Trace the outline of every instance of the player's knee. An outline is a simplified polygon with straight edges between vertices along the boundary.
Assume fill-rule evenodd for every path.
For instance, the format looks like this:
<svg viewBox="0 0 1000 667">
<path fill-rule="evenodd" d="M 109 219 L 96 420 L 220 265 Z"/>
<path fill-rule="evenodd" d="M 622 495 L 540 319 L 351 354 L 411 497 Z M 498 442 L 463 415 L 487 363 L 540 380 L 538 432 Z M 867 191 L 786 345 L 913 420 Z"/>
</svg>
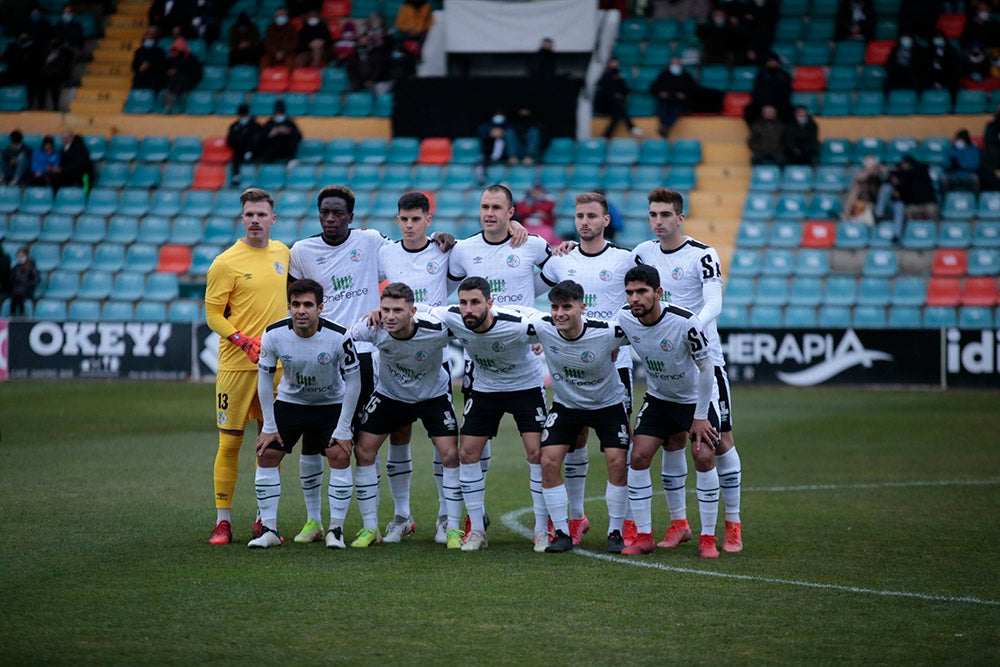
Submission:
<svg viewBox="0 0 1000 667">
<path fill-rule="evenodd" d="M 700 472 L 706 472 L 715 467 L 715 457 L 714 450 L 708 445 L 702 444 L 697 447 L 692 447 L 692 458 L 694 462 L 695 469 Z"/>
<path fill-rule="evenodd" d="M 332 468 L 343 469 L 350 467 L 350 451 L 338 445 L 334 445 L 327 448 L 325 452 L 329 463 Z"/>
<path fill-rule="evenodd" d="M 277 467 L 284 456 L 284 452 L 277 443 L 271 443 L 266 450 L 258 456 L 258 465 L 261 467 L 268 468 Z"/>
</svg>

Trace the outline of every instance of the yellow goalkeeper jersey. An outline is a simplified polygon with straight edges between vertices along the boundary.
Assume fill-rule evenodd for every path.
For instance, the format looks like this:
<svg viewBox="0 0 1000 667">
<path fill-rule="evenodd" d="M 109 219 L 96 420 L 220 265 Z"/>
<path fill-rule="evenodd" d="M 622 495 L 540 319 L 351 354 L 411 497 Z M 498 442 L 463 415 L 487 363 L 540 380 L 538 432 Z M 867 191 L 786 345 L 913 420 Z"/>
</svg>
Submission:
<svg viewBox="0 0 1000 667">
<path fill-rule="evenodd" d="M 238 330 L 248 337 L 260 337 L 268 325 L 287 316 L 287 275 L 290 249 L 280 241 L 271 240 L 267 248 L 253 248 L 240 240 L 217 256 L 208 269 L 205 303 L 207 325 L 220 336 L 218 370 L 256 370 L 256 365 L 252 363 L 243 351 L 226 338 Z"/>
</svg>

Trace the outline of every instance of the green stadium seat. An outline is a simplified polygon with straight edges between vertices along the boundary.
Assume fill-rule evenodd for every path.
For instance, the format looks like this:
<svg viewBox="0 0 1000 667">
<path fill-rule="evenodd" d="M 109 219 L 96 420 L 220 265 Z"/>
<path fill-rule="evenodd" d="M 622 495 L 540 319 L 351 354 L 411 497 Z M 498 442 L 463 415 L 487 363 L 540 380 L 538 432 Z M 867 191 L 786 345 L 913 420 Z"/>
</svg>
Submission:
<svg viewBox="0 0 1000 667">
<path fill-rule="evenodd" d="M 833 274 L 826 278 L 824 285 L 823 299 L 822 303 L 828 305 L 845 307 L 855 305 L 857 298 L 857 283 L 854 276 Z"/>
<path fill-rule="evenodd" d="M 77 294 L 78 298 L 95 300 L 100 301 L 108 298 L 111 292 L 113 284 L 113 275 L 111 272 L 102 270 L 90 270 L 83 275 L 80 288 Z"/>
<path fill-rule="evenodd" d="M 823 249 L 811 248 L 802 248 L 796 253 L 794 273 L 798 276 L 824 277 L 830 274 L 830 264 L 829 255 L 827 251 Z"/>
<path fill-rule="evenodd" d="M 911 306 L 893 306 L 888 309 L 887 326 L 893 329 L 918 329 L 922 327 L 921 310 L 919 307 Z"/>
<path fill-rule="evenodd" d="M 948 306 L 927 306 L 923 312 L 923 328 L 935 329 L 938 328 L 947 328 L 957 326 L 957 319 L 956 308 Z"/>
<path fill-rule="evenodd" d="M 887 326 L 886 308 L 884 306 L 868 305 L 858 305 L 854 310 L 852 321 L 852 325 L 857 328 L 867 328 L 871 329 L 884 328 Z"/>
<path fill-rule="evenodd" d="M 826 303 L 819 308 L 817 319 L 817 323 L 819 327 L 830 328 L 847 328 L 851 326 L 851 309 L 845 306 Z"/>
<path fill-rule="evenodd" d="M 807 306 L 813 308 L 817 306 L 822 302 L 823 296 L 823 281 L 820 277 L 798 275 L 790 279 L 788 304 L 794 306 Z"/>
<path fill-rule="evenodd" d="M 790 276 L 794 272 L 795 258 L 795 254 L 793 250 L 784 249 L 766 248 L 763 253 L 761 276 L 780 276 L 785 277 Z"/>
<path fill-rule="evenodd" d="M 91 269 L 93 271 L 98 270 L 113 273 L 121 270 L 125 262 L 125 246 L 120 243 L 106 242 L 98 245 L 94 253 L 94 259 Z"/>
</svg>

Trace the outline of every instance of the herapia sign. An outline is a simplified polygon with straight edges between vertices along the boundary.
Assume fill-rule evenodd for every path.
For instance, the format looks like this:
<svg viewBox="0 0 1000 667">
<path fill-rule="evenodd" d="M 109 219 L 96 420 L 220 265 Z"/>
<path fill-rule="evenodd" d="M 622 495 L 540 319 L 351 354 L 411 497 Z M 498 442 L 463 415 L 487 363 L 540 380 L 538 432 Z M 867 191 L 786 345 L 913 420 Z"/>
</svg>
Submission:
<svg viewBox="0 0 1000 667">
<path fill-rule="evenodd" d="M 799 387 L 827 384 L 911 384 L 940 385 L 940 333 L 935 330 L 848 330 L 773 330 L 719 331 L 729 375 L 734 382 L 782 384 Z"/>
</svg>

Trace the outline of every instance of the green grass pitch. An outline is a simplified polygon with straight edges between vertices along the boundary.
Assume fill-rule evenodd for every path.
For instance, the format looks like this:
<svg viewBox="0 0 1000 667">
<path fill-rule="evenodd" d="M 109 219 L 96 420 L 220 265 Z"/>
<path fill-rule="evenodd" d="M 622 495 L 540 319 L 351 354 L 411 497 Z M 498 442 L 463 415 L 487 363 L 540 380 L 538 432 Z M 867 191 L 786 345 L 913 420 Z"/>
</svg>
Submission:
<svg viewBox="0 0 1000 667">
<path fill-rule="evenodd" d="M 485 664 L 617 664 L 1000 663 L 1000 393 L 736 388 L 736 436 L 743 463 L 744 553 L 701 562 L 694 543 L 646 557 L 606 557 L 603 459 L 592 439 L 587 511 L 593 524 L 580 549 L 568 554 L 534 554 L 527 537 L 530 501 L 522 447 L 509 420 L 495 442 L 486 505 L 493 520 L 488 549 L 478 553 L 449 552 L 432 542 L 436 503 L 428 442 L 421 428 L 415 429 L 413 503 L 418 532 L 402 544 L 333 552 L 316 543 L 253 552 L 244 546 L 255 509 L 250 440 L 245 445 L 234 513 L 237 543 L 223 548 L 206 544 L 214 519 L 211 470 L 216 448 L 211 385 L 138 382 L 19 383 L 0 384 L 0 591 L 0 664 Z M 295 454 L 285 461 L 279 522 L 287 537 L 296 534 L 304 515 Z M 659 540 L 667 523 L 663 495 L 654 497 L 654 526 Z M 688 514 L 698 529 L 693 471 L 689 477 Z M 392 500 L 384 483 L 380 518 L 388 521 Z M 361 527 L 353 502 L 347 533 Z"/>
</svg>

